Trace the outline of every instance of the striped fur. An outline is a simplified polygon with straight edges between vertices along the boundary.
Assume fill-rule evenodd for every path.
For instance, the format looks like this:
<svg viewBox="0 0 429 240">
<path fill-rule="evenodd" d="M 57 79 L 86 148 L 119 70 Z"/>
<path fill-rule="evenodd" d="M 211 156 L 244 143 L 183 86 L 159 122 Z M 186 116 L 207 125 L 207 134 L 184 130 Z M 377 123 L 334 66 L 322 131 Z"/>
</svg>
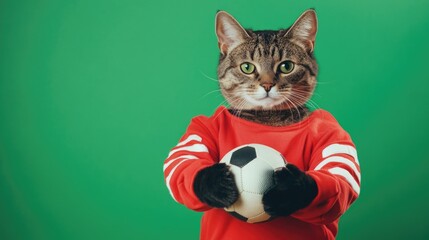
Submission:
<svg viewBox="0 0 429 240">
<path fill-rule="evenodd" d="M 217 14 L 216 23 L 216 31 L 221 52 L 217 72 L 221 91 L 234 113 L 240 115 L 241 112 L 248 110 L 271 110 L 273 115 L 285 114 L 284 110 L 293 109 L 308 109 L 303 106 L 311 97 L 316 85 L 316 78 L 318 70 L 317 64 L 313 54 L 314 42 L 317 26 L 316 14 L 313 10 L 306 11 L 289 29 L 255 31 L 242 28 L 232 16 L 222 11 Z M 270 119 L 258 120 L 257 114 L 247 119 L 275 126 L 284 125 L 303 119 L 288 119 L 280 121 L 277 119 L 284 119 L 284 115 L 275 117 L 270 122 Z M 295 66 L 291 73 L 287 74 L 279 72 L 279 65 L 286 60 L 293 62 Z M 252 63 L 257 67 L 253 74 L 246 74 L 241 71 L 240 65 L 246 62 Z M 268 92 L 262 87 L 264 83 L 273 86 Z M 302 117 L 306 116 L 305 111 Z"/>
</svg>

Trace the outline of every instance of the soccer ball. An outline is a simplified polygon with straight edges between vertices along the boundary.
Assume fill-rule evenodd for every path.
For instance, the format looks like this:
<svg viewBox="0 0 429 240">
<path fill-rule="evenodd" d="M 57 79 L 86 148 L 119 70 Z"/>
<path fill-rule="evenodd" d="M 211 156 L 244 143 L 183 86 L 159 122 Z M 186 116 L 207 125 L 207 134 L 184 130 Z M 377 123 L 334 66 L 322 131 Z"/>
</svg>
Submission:
<svg viewBox="0 0 429 240">
<path fill-rule="evenodd" d="M 270 220 L 271 216 L 264 211 L 262 200 L 263 194 L 274 184 L 273 180 L 274 170 L 285 167 L 286 161 L 281 153 L 270 147 L 259 144 L 247 144 L 238 147 L 230 151 L 221 159 L 220 163 L 224 163 L 229 166 L 230 171 L 233 173 L 236 184 L 239 191 L 239 198 L 233 205 L 225 209 L 227 212 L 241 220 L 251 223 L 261 222 Z"/>
</svg>

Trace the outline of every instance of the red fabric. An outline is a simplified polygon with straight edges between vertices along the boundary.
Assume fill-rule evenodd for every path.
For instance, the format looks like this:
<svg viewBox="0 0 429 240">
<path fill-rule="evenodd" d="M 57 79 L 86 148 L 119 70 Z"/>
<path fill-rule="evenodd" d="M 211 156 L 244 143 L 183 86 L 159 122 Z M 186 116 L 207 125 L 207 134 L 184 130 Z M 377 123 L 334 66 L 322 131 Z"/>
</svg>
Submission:
<svg viewBox="0 0 429 240">
<path fill-rule="evenodd" d="M 324 110 L 316 110 L 309 116 L 301 122 L 282 127 L 275 127 L 254 123 L 237 117 L 229 113 L 225 107 L 219 107 L 211 117 L 200 116 L 193 118 L 186 132 L 180 140 L 179 144 L 173 148 L 164 164 L 164 174 L 168 188 L 176 201 L 191 209 L 204 212 L 201 224 L 201 239 L 289 239 L 334 239 L 337 233 L 339 218 L 358 197 L 360 189 L 360 169 L 354 145 L 348 133 L 344 131 L 332 115 Z M 225 154 L 238 145 L 257 143 L 269 146 L 282 153 L 286 160 L 312 176 L 316 181 L 319 191 L 317 196 L 309 206 L 296 212 L 289 217 L 280 217 L 268 222 L 251 224 L 238 220 L 221 209 L 212 208 L 199 201 L 193 191 L 193 179 L 198 171 L 220 161 Z"/>
</svg>

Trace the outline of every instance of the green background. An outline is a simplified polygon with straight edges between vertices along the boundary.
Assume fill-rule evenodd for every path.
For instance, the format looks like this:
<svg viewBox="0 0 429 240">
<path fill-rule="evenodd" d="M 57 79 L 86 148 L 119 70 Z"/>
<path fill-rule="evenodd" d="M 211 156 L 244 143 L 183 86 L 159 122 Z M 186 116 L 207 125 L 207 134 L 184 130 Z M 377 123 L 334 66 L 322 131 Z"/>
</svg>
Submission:
<svg viewBox="0 0 429 240">
<path fill-rule="evenodd" d="M 216 68 L 218 57 L 217 41 L 214 32 L 214 15 L 220 8 L 231 13 L 246 27 L 257 29 L 275 29 L 289 26 L 306 8 L 315 7 L 318 14 L 319 26 L 315 52 L 320 65 L 319 85 L 313 99 L 319 106 L 332 112 L 353 138 L 358 148 L 362 171 L 362 189 L 360 197 L 341 220 L 338 239 L 429 239 L 428 203 L 429 199 L 428 106 L 429 4 L 428 0 L 298 1 L 242 1 L 95 1 L 23 1 L 0 0 L 0 239 L 198 239 L 200 213 L 192 212 L 172 200 L 164 184 L 162 165 L 171 147 L 175 145 L 193 116 L 200 114 L 210 115 L 223 100 L 217 91 Z"/>
</svg>

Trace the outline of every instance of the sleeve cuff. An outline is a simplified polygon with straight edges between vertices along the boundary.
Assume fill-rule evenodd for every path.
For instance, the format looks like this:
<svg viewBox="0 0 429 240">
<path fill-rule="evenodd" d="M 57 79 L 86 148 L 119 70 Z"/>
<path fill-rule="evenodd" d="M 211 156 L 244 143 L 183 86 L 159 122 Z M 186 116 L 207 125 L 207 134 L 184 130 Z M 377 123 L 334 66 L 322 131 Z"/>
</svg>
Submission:
<svg viewBox="0 0 429 240">
<path fill-rule="evenodd" d="M 323 170 L 318 171 L 311 171 L 305 172 L 309 175 L 314 179 L 317 185 L 318 189 L 318 193 L 309 206 L 306 207 L 297 211 L 290 216 L 303 221 L 312 223 L 317 224 L 325 224 L 323 216 L 327 214 L 333 208 L 336 203 L 338 199 L 339 189 L 338 183 L 334 176 Z"/>
</svg>

